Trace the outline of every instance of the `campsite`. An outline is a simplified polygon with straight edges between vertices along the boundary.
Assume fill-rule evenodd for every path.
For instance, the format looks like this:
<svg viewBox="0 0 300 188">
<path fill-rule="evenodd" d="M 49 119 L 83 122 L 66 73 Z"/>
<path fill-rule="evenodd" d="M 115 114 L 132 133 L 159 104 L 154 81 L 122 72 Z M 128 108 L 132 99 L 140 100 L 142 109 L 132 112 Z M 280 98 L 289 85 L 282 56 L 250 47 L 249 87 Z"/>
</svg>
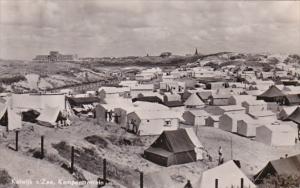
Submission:
<svg viewBox="0 0 300 188">
<path fill-rule="evenodd" d="M 203 1 L 165 0 L 95 1 L 75 0 L 38 0 L 34 3 L 29 0 L 0 0 L 0 188 L 290 188 L 300 188 L 300 40 L 299 29 L 300 1 Z"/>
</svg>

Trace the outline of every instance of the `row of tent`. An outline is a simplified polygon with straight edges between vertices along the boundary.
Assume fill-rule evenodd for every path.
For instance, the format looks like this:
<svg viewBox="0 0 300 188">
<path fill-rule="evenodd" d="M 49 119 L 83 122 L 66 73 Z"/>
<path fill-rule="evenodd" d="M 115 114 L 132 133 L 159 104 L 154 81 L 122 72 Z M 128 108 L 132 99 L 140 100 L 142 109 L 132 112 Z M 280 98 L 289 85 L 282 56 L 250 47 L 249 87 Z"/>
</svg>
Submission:
<svg viewBox="0 0 300 188">
<path fill-rule="evenodd" d="M 228 161 L 221 165 L 203 172 L 201 177 L 195 184 L 197 188 L 215 188 L 215 181 L 217 178 L 219 187 L 225 188 L 240 187 L 242 178 L 244 182 L 244 187 L 251 188 L 255 188 L 256 184 L 260 184 L 271 175 L 271 176 L 282 175 L 295 175 L 300 177 L 300 154 L 297 155 L 268 162 L 266 166 L 253 177 L 253 182 L 243 173 L 236 161 Z M 194 132 L 194 129 L 189 128 L 170 131 L 165 131 L 155 140 L 151 146 L 144 151 L 144 158 L 152 162 L 162 166 L 168 166 L 193 162 L 203 159 L 203 155 L 205 155 L 205 149 Z M 165 183 L 169 186 L 171 184 Z"/>
</svg>

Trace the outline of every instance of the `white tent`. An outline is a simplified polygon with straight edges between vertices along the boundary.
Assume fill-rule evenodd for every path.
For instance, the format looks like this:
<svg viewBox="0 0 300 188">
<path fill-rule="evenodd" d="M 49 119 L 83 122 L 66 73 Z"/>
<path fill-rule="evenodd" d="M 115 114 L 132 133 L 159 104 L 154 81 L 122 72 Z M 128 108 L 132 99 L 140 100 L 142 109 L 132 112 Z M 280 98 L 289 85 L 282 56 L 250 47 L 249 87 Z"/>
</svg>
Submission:
<svg viewBox="0 0 300 188">
<path fill-rule="evenodd" d="M 21 129 L 22 127 L 22 119 L 21 112 L 19 112 L 15 110 L 9 108 L 7 109 L 8 119 L 8 129 L 9 131 L 17 129 Z"/>
<path fill-rule="evenodd" d="M 205 104 L 203 102 L 198 96 L 196 93 L 193 93 L 185 102 L 184 104 L 185 106 L 195 108 L 204 107 Z"/>
<path fill-rule="evenodd" d="M 52 108 L 54 107 L 47 107 L 41 111 L 39 116 L 38 116 L 37 120 L 41 122 L 50 123 L 51 125 L 55 125 L 60 112 L 61 112 L 60 108 L 58 107 Z"/>
<path fill-rule="evenodd" d="M 196 155 L 197 160 L 202 160 L 203 158 L 203 156 L 204 148 L 202 144 L 195 133 L 193 129 L 194 128 L 185 128 L 186 132 L 194 145 L 195 145 L 195 149 Z"/>
<path fill-rule="evenodd" d="M 253 184 L 243 172 L 237 167 L 235 163 L 232 160 L 212 169 L 210 169 L 202 173 L 202 175 L 200 179 L 197 183 L 195 187 L 200 188 L 215 188 L 215 179 L 218 179 L 218 187 L 223 188 L 239 188 L 241 185 L 241 178 L 243 178 L 244 182 L 244 187 L 249 188 L 256 188 L 255 184 Z"/>
<path fill-rule="evenodd" d="M 4 118 L 5 115 L 7 115 L 7 130 L 9 131 L 22 128 L 22 119 L 21 112 L 19 112 L 16 110 L 9 107 L 9 102 L 11 101 L 9 101 L 5 103 L 0 103 L 0 119 Z"/>
</svg>

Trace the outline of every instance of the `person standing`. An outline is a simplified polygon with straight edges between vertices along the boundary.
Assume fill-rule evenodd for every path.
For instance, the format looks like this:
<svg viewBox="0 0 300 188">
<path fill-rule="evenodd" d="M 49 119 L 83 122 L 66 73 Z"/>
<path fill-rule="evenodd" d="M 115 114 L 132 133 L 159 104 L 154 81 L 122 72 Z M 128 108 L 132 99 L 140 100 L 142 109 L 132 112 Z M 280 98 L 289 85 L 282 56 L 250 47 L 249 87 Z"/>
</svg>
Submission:
<svg viewBox="0 0 300 188">
<path fill-rule="evenodd" d="M 183 187 L 186 188 L 193 188 L 191 184 L 190 180 L 187 180 L 187 182 L 185 186 Z"/>
</svg>

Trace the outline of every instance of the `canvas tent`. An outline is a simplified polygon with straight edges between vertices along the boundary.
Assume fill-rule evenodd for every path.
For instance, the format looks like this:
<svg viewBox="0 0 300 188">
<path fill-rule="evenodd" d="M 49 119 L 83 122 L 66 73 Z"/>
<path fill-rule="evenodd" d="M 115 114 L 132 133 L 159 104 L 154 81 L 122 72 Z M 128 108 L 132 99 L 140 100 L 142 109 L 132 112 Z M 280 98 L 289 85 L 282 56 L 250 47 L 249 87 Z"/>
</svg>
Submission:
<svg viewBox="0 0 300 188">
<path fill-rule="evenodd" d="M 295 144 L 295 139 L 297 136 L 297 130 L 293 127 L 287 124 L 278 124 L 272 123 L 274 124 L 264 125 L 256 128 L 256 136 L 255 140 L 259 142 L 261 142 L 267 145 L 276 146 L 291 146 Z"/>
<path fill-rule="evenodd" d="M 268 162 L 266 166 L 254 176 L 254 180 L 256 184 L 258 184 L 262 183 L 264 179 L 268 177 L 269 175 L 273 176 L 278 175 L 291 175 L 291 176 L 295 175 L 299 177 L 300 177 L 300 154 L 286 158 L 275 160 Z"/>
<path fill-rule="evenodd" d="M 169 166 L 178 164 L 182 164 L 196 161 L 196 156 L 195 147 L 188 134 L 185 129 L 177 129 L 179 130 L 169 131 L 164 131 L 158 138 L 149 148 L 144 151 L 144 156 L 146 159 L 155 163 L 162 166 Z"/>
<path fill-rule="evenodd" d="M 239 169 L 234 162 L 234 161 L 231 160 L 221 165 L 203 172 L 201 177 L 198 182 L 197 182 L 195 187 L 200 188 L 215 188 L 215 179 L 218 179 L 218 183 L 219 187 L 224 188 L 239 188 L 241 184 L 241 178 L 243 178 L 244 182 L 244 187 L 251 188 L 256 188 L 255 184 Z"/>
<path fill-rule="evenodd" d="M 184 103 L 184 105 L 188 108 L 203 108 L 205 104 L 203 102 L 198 96 L 196 93 L 193 93 Z"/>
<path fill-rule="evenodd" d="M 266 102 L 283 102 L 284 97 L 285 95 L 279 88 L 274 85 L 273 85 L 268 88 L 270 89 L 268 89 L 263 93 L 258 96 L 257 95 L 257 100 L 264 100 Z"/>
<path fill-rule="evenodd" d="M 278 114 L 277 112 L 277 119 L 282 120 L 286 120 L 288 116 L 289 116 L 294 112 L 297 107 L 298 106 L 291 106 L 289 107 L 283 107 L 279 112 Z"/>
<path fill-rule="evenodd" d="M 43 109 L 48 106 L 51 107 L 60 107 L 60 109 L 65 109 L 65 104 L 66 106 L 65 99 L 65 95 L 63 94 L 54 94 L 50 93 L 52 94 L 13 94 L 11 98 L 11 106 L 13 109 L 28 110 L 30 109 L 39 110 Z"/>
<path fill-rule="evenodd" d="M 182 116 L 185 121 L 185 123 L 190 124 L 188 125 L 199 126 L 197 125 L 204 126 L 205 124 L 205 119 L 208 118 L 209 114 L 206 111 L 202 110 L 193 110 L 189 111 L 185 111 Z"/>
<path fill-rule="evenodd" d="M 201 160 L 203 159 L 204 149 L 203 145 L 202 144 L 195 133 L 193 129 L 194 128 L 185 128 L 186 131 L 190 139 L 194 145 L 195 146 L 196 158 L 197 160 Z"/>
<path fill-rule="evenodd" d="M 0 103 L 0 125 L 5 126 L 7 126 L 7 130 L 9 131 L 22 128 L 22 117 L 21 112 L 20 112 L 15 109 L 10 108 L 7 102 L 5 103 Z"/>
<path fill-rule="evenodd" d="M 46 125 L 44 124 L 56 125 L 56 123 L 62 116 L 62 112 L 59 107 L 54 108 L 52 107 L 46 107 L 46 108 L 42 110 L 40 114 L 37 118 L 37 121 L 40 123 Z"/>
</svg>

